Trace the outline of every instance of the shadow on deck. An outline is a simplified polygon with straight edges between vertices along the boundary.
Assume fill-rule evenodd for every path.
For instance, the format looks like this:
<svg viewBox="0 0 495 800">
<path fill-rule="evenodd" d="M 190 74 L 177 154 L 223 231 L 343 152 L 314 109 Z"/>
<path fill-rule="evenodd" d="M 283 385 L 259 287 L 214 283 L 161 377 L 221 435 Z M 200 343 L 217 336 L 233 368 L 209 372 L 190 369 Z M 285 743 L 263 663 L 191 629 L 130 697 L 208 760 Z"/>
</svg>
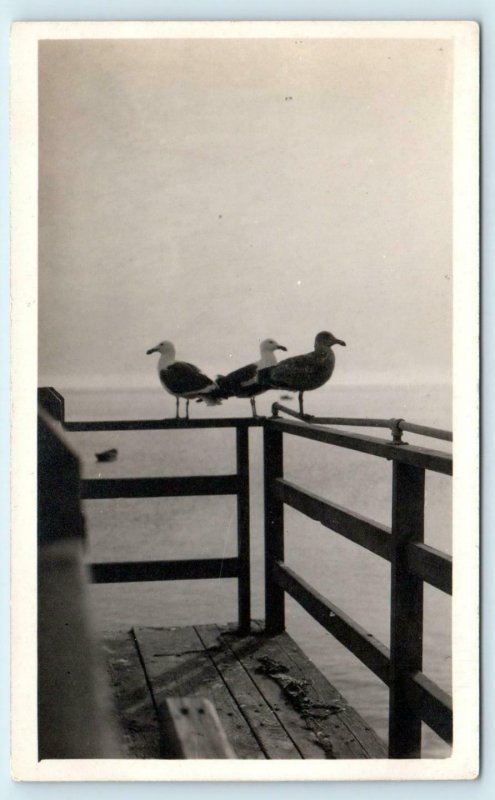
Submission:
<svg viewBox="0 0 495 800">
<path fill-rule="evenodd" d="M 105 650 L 115 701 L 115 710 L 123 741 L 126 758 L 170 758 L 163 733 L 162 710 L 166 698 L 206 698 L 212 702 L 229 742 L 239 759 L 350 759 L 387 758 L 385 745 L 304 654 L 287 633 L 271 636 L 264 635 L 262 623 L 256 622 L 250 635 L 240 637 L 233 626 L 206 625 L 178 628 L 141 627 L 113 635 L 105 640 Z M 198 752 L 205 753 L 204 742 L 198 741 Z"/>
</svg>

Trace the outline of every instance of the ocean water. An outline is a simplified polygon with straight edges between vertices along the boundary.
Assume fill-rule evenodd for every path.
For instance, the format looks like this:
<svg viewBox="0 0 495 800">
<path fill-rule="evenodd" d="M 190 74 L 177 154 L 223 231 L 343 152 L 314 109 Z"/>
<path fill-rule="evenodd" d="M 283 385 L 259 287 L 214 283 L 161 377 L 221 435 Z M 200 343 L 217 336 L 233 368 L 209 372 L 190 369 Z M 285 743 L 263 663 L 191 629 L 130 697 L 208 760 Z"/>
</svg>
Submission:
<svg viewBox="0 0 495 800">
<path fill-rule="evenodd" d="M 87 561 L 228 557 L 236 555 L 236 506 L 234 497 L 186 497 L 85 501 L 84 506 L 88 534 Z M 390 568 L 386 562 L 286 506 L 286 562 L 320 592 L 389 646 Z M 77 433 L 69 437 L 81 458 L 84 477 L 124 477 L 213 474 L 235 471 L 235 431 L 227 429 Z M 93 585 L 89 590 L 93 623 L 100 632 L 140 625 L 177 625 L 232 621 L 237 617 L 235 580 Z M 285 477 L 335 502 L 385 524 L 390 524 L 392 465 L 383 459 L 293 437 L 285 437 L 284 464 Z M 308 413 L 342 416 L 402 417 L 416 423 L 451 428 L 451 394 L 449 386 L 333 386 L 305 396 Z M 389 693 L 383 684 L 291 599 L 287 598 L 287 630 L 330 680 L 386 741 Z M 67 420 L 160 418 L 175 414 L 175 402 L 158 387 L 154 390 L 121 392 L 65 391 Z M 430 587 L 425 587 L 424 672 L 448 692 L 451 688 L 451 598 Z M 255 428 L 250 431 L 252 617 L 264 617 L 263 579 L 262 432 Z M 446 476 L 426 473 L 426 542 L 451 553 L 451 480 Z M 191 403 L 191 415 L 205 417 L 250 415 L 249 401 L 231 400 L 218 409 Z M 447 757 L 450 749 L 424 725 L 423 754 L 430 757 Z M 95 451 L 117 446 L 118 461 L 105 464 L 95 462 Z M 258 398 L 259 413 L 268 413 L 276 393 Z M 426 446 L 448 450 L 448 443 L 426 440 Z M 407 442 L 425 444 L 425 438 L 406 435 Z"/>
</svg>

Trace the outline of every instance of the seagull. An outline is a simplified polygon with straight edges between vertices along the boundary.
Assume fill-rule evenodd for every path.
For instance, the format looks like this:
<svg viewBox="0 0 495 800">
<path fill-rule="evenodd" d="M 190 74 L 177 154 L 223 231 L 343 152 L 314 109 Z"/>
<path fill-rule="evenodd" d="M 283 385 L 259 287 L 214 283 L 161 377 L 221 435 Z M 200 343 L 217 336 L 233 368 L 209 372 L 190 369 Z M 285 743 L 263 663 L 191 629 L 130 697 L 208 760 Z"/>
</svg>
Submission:
<svg viewBox="0 0 495 800">
<path fill-rule="evenodd" d="M 319 332 L 315 339 L 314 352 L 285 359 L 278 364 L 274 366 L 259 370 L 257 374 L 257 381 L 266 388 L 289 390 L 299 393 L 299 407 L 301 416 L 304 416 L 303 397 L 305 391 L 317 389 L 324 385 L 330 378 L 333 372 L 335 364 L 335 356 L 331 347 L 337 343 L 346 347 L 346 343 L 327 331 Z"/>
<path fill-rule="evenodd" d="M 175 360 L 175 347 L 171 341 L 163 341 L 156 346 L 146 351 L 148 355 L 155 352 L 161 353 L 158 363 L 158 372 L 161 383 L 165 390 L 176 398 L 176 419 L 179 419 L 179 398 L 183 397 L 186 401 L 186 419 L 189 419 L 189 399 L 200 398 L 210 405 L 220 405 L 221 400 L 211 394 L 218 389 L 218 385 L 207 376 L 197 367 L 189 363 Z"/>
<path fill-rule="evenodd" d="M 251 405 L 253 417 L 257 416 L 255 396 L 266 391 L 270 387 L 260 385 L 256 379 L 258 370 L 274 366 L 277 362 L 274 351 L 279 350 L 287 351 L 286 347 L 279 344 L 272 338 L 261 341 L 260 350 L 261 359 L 257 361 L 240 368 L 224 376 L 218 375 L 216 379 L 219 389 L 214 395 L 226 399 L 230 397 L 249 398 Z"/>
</svg>

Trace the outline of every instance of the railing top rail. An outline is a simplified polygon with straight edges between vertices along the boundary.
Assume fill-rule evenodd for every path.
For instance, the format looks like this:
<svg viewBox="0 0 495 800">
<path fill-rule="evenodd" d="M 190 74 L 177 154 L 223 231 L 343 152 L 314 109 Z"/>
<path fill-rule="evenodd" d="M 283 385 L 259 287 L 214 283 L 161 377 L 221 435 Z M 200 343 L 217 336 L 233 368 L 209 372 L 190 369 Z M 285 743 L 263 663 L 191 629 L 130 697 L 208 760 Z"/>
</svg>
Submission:
<svg viewBox="0 0 495 800">
<path fill-rule="evenodd" d="M 234 417 L 189 419 L 179 418 L 124 420 L 65 420 L 64 396 L 51 387 L 39 388 L 39 399 L 42 406 L 61 422 L 64 429 L 70 432 L 150 430 L 221 428 L 233 427 L 238 428 L 262 427 L 274 418 L 279 420 L 278 413 L 282 412 L 308 426 L 335 425 L 350 427 L 373 427 L 390 429 L 393 435 L 392 444 L 403 444 L 401 438 L 404 431 L 452 442 L 452 432 L 440 429 L 408 422 L 403 419 L 389 418 L 321 417 L 306 415 L 302 417 L 299 413 L 278 403 L 274 403 L 272 407 L 273 417 Z"/>
<path fill-rule="evenodd" d="M 159 420 L 108 420 L 86 421 L 63 421 L 63 428 L 70 432 L 105 431 L 159 430 L 223 428 L 238 428 L 259 427 L 264 424 L 265 418 L 233 417 L 231 418 L 216 418 L 180 419 L 170 418 Z"/>
<path fill-rule="evenodd" d="M 367 435 L 347 432 L 333 428 L 309 423 L 278 418 L 272 418 L 265 421 L 266 428 L 341 447 L 378 456 L 389 460 L 398 461 L 448 475 L 452 475 L 452 455 L 436 450 L 403 444 L 395 444 L 387 440 Z"/>
<path fill-rule="evenodd" d="M 401 443 L 401 435 L 403 431 L 447 441 L 453 441 L 452 431 L 411 423 L 401 418 L 373 418 L 341 417 L 318 417 L 306 414 L 302 416 L 297 412 L 278 403 L 273 403 L 272 412 L 276 418 L 280 412 L 310 424 L 331 425 L 339 425 L 351 427 L 372 427 L 385 428 L 391 430 L 393 434 L 393 441 L 397 444 Z"/>
</svg>

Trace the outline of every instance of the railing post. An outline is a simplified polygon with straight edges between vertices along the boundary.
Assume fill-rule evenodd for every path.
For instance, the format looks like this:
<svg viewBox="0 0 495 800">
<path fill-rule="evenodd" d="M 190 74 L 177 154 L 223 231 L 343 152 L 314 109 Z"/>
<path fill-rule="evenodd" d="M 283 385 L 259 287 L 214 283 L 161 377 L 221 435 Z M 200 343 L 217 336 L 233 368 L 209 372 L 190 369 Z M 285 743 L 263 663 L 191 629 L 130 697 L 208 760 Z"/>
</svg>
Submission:
<svg viewBox="0 0 495 800">
<path fill-rule="evenodd" d="M 58 422 L 64 423 L 65 417 L 64 397 L 52 387 L 42 387 L 38 389 L 38 404 L 51 415 Z"/>
<path fill-rule="evenodd" d="M 251 613 L 250 602 L 250 498 L 249 475 L 249 429 L 246 427 L 236 426 L 236 455 L 238 482 L 237 503 L 238 551 L 239 566 L 238 589 L 238 622 L 239 632 L 248 633 L 250 629 L 250 617 Z"/>
<path fill-rule="evenodd" d="M 409 573 L 407 567 L 407 547 L 410 542 L 424 542 L 424 509 L 425 469 L 394 461 L 393 472 L 391 563 L 391 645 L 389 731 L 389 758 L 419 758 L 421 754 L 421 719 L 406 699 L 407 680 L 411 674 L 422 669 L 423 629 L 423 581 Z"/>
<path fill-rule="evenodd" d="M 276 478 L 283 477 L 283 432 L 264 427 L 264 476 L 265 522 L 265 624 L 268 633 L 277 634 L 285 631 L 285 617 L 284 590 L 275 583 L 273 572 L 274 562 L 284 560 L 284 517 L 283 502 L 276 497 L 272 487 Z"/>
</svg>

